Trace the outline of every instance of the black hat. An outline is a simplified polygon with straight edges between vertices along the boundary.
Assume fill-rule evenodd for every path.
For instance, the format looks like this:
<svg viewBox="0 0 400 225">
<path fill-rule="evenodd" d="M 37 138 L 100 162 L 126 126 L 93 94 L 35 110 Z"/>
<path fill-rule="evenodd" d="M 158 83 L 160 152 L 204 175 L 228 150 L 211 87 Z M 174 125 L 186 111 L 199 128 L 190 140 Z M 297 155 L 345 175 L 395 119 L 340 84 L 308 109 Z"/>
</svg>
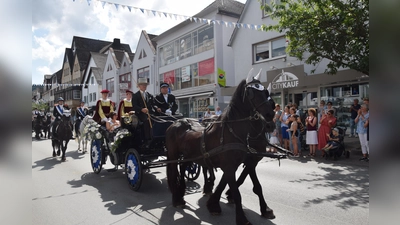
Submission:
<svg viewBox="0 0 400 225">
<path fill-rule="evenodd" d="M 65 100 L 61 97 L 59 97 L 57 101 L 63 101 Z"/>
<path fill-rule="evenodd" d="M 84 102 L 82 99 L 80 103 L 85 103 L 85 100 Z"/>
<path fill-rule="evenodd" d="M 160 88 L 167 87 L 169 87 L 169 84 L 164 82 L 160 84 Z"/>
</svg>

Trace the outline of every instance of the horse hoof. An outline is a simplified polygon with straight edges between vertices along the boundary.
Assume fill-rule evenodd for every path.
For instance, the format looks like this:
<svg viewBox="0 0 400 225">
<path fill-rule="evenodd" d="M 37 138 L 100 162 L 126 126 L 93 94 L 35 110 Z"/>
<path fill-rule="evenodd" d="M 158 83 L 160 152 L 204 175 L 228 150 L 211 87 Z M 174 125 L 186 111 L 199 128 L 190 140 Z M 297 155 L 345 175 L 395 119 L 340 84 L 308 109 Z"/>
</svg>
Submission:
<svg viewBox="0 0 400 225">
<path fill-rule="evenodd" d="M 228 204 L 235 204 L 234 199 L 232 198 L 227 198 L 228 202 Z"/>
<path fill-rule="evenodd" d="M 64 158 L 61 159 L 62 162 L 65 162 L 66 160 L 65 156 Z"/>
<path fill-rule="evenodd" d="M 266 211 L 267 212 L 262 213 L 262 214 L 261 216 L 267 219 L 274 219 L 276 218 L 273 212 L 273 210 L 268 208 Z"/>
<path fill-rule="evenodd" d="M 57 151 L 57 156 L 60 156 L 61 155 L 60 151 Z"/>
<path fill-rule="evenodd" d="M 53 157 L 56 157 L 56 155 L 57 154 L 53 153 Z"/>
</svg>

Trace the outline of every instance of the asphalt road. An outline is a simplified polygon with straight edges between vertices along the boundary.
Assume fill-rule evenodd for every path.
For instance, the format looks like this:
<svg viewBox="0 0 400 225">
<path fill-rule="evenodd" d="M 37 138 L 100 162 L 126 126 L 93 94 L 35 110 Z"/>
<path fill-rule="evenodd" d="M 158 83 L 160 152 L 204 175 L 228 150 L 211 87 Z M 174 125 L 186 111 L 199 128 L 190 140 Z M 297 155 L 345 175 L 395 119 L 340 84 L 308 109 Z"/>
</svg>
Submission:
<svg viewBox="0 0 400 225">
<path fill-rule="evenodd" d="M 89 154 L 83 154 L 77 151 L 77 144 L 74 140 L 69 143 L 66 155 L 68 160 L 62 163 L 59 157 L 53 158 L 50 140 L 32 141 L 32 146 L 32 224 L 50 225 L 61 224 L 159 224 L 170 225 L 207 224 L 230 225 L 235 224 L 235 214 L 234 205 L 228 204 L 224 195 L 221 201 L 222 214 L 218 216 L 211 216 L 208 212 L 206 206 L 207 197 L 201 196 L 203 180 L 202 176 L 194 182 L 188 182 L 188 187 L 185 199 L 187 203 L 185 210 L 174 208 L 171 203 L 171 198 L 166 179 L 166 171 L 164 167 L 152 169 L 144 174 L 142 186 L 136 193 L 129 188 L 124 174 L 121 170 L 112 173 L 104 170 L 99 174 L 94 174 L 91 169 Z M 292 158 L 281 160 L 280 167 L 278 161 L 266 157 L 259 163 L 257 170 L 267 204 L 275 211 L 276 219 L 268 220 L 260 217 L 258 200 L 257 196 L 253 194 L 251 182 L 248 178 L 240 188 L 244 210 L 249 221 L 253 224 L 353 224 L 369 224 L 369 168 L 368 163 L 358 161 L 359 156 L 354 155 L 349 159 L 341 159 L 337 161 L 329 161 L 319 158 Z M 220 169 L 217 173 L 217 183 L 222 173 Z M 104 168 L 112 168 L 112 164 L 106 164 Z M 243 168 L 239 168 L 237 177 Z"/>
</svg>

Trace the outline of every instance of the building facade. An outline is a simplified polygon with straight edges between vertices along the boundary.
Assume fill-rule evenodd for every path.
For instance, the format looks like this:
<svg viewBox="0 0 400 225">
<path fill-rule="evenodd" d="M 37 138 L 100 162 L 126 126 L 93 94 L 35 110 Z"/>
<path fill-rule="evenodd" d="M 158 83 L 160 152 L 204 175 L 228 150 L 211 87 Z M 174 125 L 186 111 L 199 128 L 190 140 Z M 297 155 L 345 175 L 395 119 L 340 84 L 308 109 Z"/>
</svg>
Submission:
<svg viewBox="0 0 400 225">
<path fill-rule="evenodd" d="M 169 84 L 171 91 L 176 97 L 179 106 L 178 111 L 187 117 L 200 117 L 209 107 L 212 111 L 217 106 L 224 108 L 227 102 L 220 94 L 220 86 L 218 83 L 218 75 L 222 74 L 226 75 L 226 81 L 223 85 L 230 85 L 235 84 L 233 54 L 232 49 L 227 46 L 228 42 L 233 31 L 233 27 L 221 25 L 217 25 L 215 21 L 237 22 L 243 9 L 243 4 L 239 2 L 228 0 L 223 1 L 217 0 L 197 14 L 193 17 L 200 18 L 206 18 L 206 20 L 191 22 L 189 19 L 168 30 L 152 40 L 157 41 L 157 65 L 156 69 L 159 82 L 165 82 Z"/>
<path fill-rule="evenodd" d="M 350 114 L 350 106 L 355 98 L 359 99 L 361 104 L 364 97 L 368 97 L 369 89 L 369 80 L 368 76 L 356 71 L 349 69 L 341 69 L 334 75 L 329 75 L 324 73 L 329 60 L 324 60 L 316 66 L 310 65 L 293 57 L 286 55 L 287 40 L 284 33 L 274 32 L 276 31 L 267 32 L 245 29 L 235 29 L 229 43 L 232 48 L 234 53 L 236 85 L 242 80 L 252 67 L 256 72 L 263 70 L 261 80 L 267 87 L 271 82 L 272 88 L 271 94 L 275 101 L 283 106 L 289 103 L 296 103 L 301 111 L 303 112 L 310 108 L 318 108 L 321 100 L 331 101 L 336 109 L 336 115 L 338 119 L 338 125 L 344 126 L 348 126 Z M 276 23 L 264 12 L 260 8 L 260 2 L 256 1 L 247 1 L 240 19 L 238 23 L 253 24 L 272 24 Z M 232 95 L 234 87 L 221 90 L 224 95 Z M 314 73 L 310 72 L 315 69 Z"/>
</svg>

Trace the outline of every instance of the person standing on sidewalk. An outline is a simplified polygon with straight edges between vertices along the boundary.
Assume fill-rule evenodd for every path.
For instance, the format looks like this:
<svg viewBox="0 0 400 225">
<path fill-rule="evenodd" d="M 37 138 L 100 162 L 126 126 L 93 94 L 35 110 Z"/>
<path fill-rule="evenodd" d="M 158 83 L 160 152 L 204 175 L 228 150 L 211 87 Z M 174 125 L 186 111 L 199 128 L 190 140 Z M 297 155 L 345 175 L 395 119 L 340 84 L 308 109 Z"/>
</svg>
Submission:
<svg viewBox="0 0 400 225">
<path fill-rule="evenodd" d="M 358 111 L 358 114 L 355 120 L 355 121 L 357 125 L 357 131 L 359 138 L 363 155 L 363 157 L 359 159 L 361 160 L 359 161 L 369 161 L 369 144 L 367 138 L 367 128 L 369 121 L 369 110 L 367 105 L 363 104 L 362 106 L 361 104 L 361 110 Z"/>
<path fill-rule="evenodd" d="M 351 114 L 350 123 L 350 131 L 349 138 L 352 137 L 358 137 L 357 133 L 355 132 L 356 128 L 355 118 L 358 116 L 358 112 L 361 107 L 358 103 L 359 101 L 356 97 L 353 102 L 353 105 L 351 105 L 350 110 Z"/>
</svg>

